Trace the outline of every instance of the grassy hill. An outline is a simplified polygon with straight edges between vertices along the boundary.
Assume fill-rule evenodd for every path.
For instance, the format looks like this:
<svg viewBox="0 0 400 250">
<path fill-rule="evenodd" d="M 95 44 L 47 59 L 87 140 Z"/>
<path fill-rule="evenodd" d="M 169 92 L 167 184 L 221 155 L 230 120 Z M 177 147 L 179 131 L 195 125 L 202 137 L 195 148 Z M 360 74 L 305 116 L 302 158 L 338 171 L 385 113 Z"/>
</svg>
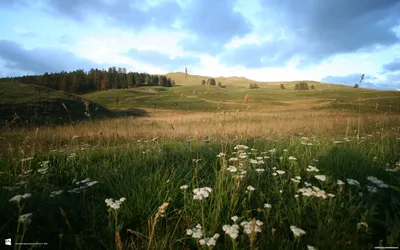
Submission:
<svg viewBox="0 0 400 250">
<path fill-rule="evenodd" d="M 294 85 L 300 81 L 283 82 L 286 89 L 280 89 L 281 82 L 258 82 L 241 77 L 224 77 L 216 78 L 217 82 L 221 81 L 224 87 L 213 86 L 209 87 L 201 85 L 201 80 L 209 78 L 205 76 L 188 75 L 186 80 L 184 73 L 168 73 L 167 76 L 176 81 L 176 87 L 141 87 L 130 89 L 124 89 L 93 92 L 82 96 L 74 95 L 44 87 L 33 85 L 0 83 L 0 121 L 2 125 L 8 122 L 30 124 L 57 124 L 61 122 L 70 122 L 124 115 L 142 116 L 147 112 L 168 111 L 201 112 L 236 111 L 277 112 L 296 110 L 329 109 L 350 110 L 356 112 L 400 112 L 400 91 L 381 91 L 361 88 L 355 89 L 349 86 L 307 81 L 309 86 L 314 85 L 316 89 L 304 90 L 294 90 Z M 85 115 L 84 99 L 89 100 L 89 110 L 91 117 Z M 259 85 L 259 89 L 249 89 L 250 83 Z M 248 95 L 248 102 L 244 103 L 244 97 Z M 63 103 L 67 106 L 68 111 L 64 108 Z"/>
<path fill-rule="evenodd" d="M 355 89 L 349 86 L 343 85 L 326 84 L 318 82 L 307 81 L 309 86 L 314 85 L 316 89 L 304 90 L 294 90 L 294 86 L 300 81 L 284 82 L 286 90 L 280 88 L 280 82 L 267 83 L 255 81 L 240 77 L 215 78 L 218 82 L 220 79 L 225 88 L 214 86 L 209 87 L 201 85 L 201 80 L 209 78 L 204 76 L 188 75 L 186 80 L 183 73 L 170 73 L 166 75 L 174 80 L 178 86 L 170 88 L 162 87 L 141 87 L 132 89 L 100 91 L 84 95 L 88 99 L 114 110 L 123 110 L 131 108 L 138 108 L 152 110 L 174 110 L 197 111 L 243 110 L 278 111 L 304 109 L 316 109 L 329 108 L 342 109 L 366 112 L 400 112 L 400 91 L 381 91 L 361 88 Z M 249 89 L 249 83 L 257 83 L 258 89 Z M 247 94 L 249 103 L 244 104 L 244 99 Z"/>
<path fill-rule="evenodd" d="M 119 114 L 110 110 L 100 105 L 90 101 L 87 102 L 89 109 L 90 117 L 85 114 L 86 110 L 85 101 L 82 97 L 55 90 L 42 86 L 13 83 L 0 83 L 0 127 L 8 124 L 13 126 L 18 125 L 46 125 L 75 122 L 108 117 L 114 117 Z"/>
</svg>

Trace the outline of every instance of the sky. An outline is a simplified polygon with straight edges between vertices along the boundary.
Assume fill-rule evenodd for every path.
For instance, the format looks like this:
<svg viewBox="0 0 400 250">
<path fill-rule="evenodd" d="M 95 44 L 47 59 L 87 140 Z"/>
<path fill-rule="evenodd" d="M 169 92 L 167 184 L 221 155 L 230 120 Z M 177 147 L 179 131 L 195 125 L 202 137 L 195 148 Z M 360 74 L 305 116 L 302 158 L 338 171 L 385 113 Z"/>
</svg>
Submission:
<svg viewBox="0 0 400 250">
<path fill-rule="evenodd" d="M 127 68 L 128 71 L 155 74 L 164 74 L 170 72 L 184 72 L 186 66 L 189 74 L 209 76 L 240 76 L 259 81 L 278 81 L 311 80 L 351 85 L 359 82 L 361 75 L 366 74 L 360 86 L 378 89 L 400 89 L 400 0 L 209 0 L 0 0 L 0 77 L 26 75 L 94 68 L 105 69 L 112 66 Z"/>
</svg>

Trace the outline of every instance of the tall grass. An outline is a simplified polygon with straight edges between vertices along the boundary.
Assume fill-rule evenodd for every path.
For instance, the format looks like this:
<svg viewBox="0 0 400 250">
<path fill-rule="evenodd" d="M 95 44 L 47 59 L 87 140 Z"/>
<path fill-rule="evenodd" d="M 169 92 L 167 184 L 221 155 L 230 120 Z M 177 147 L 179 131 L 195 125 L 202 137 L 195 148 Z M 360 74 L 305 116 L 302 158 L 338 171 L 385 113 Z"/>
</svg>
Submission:
<svg viewBox="0 0 400 250">
<path fill-rule="evenodd" d="M 0 236 L 16 240 L 21 239 L 16 223 L 21 214 L 32 213 L 32 217 L 23 236 L 23 242 L 46 242 L 51 249 L 192 249 L 212 247 L 218 249 L 306 249 L 307 245 L 322 249 L 370 249 L 377 245 L 394 246 L 399 245 L 400 221 L 400 184 L 398 172 L 389 172 L 400 158 L 400 136 L 393 126 L 377 127 L 372 123 L 372 130 L 364 117 L 364 138 L 357 136 L 360 130 L 343 139 L 348 123 L 346 119 L 334 122 L 337 117 L 331 118 L 333 128 L 327 127 L 319 135 L 303 126 L 290 127 L 289 117 L 264 116 L 264 121 L 275 118 L 274 127 L 283 129 L 282 134 L 270 135 L 265 127 L 261 130 L 250 130 L 259 120 L 255 115 L 236 115 L 218 119 L 224 126 L 215 125 L 218 129 L 208 130 L 207 120 L 217 117 L 192 117 L 189 124 L 197 128 L 189 130 L 193 137 L 187 138 L 187 132 L 179 132 L 189 121 L 177 118 L 169 118 L 168 122 L 173 124 L 178 133 L 156 138 L 149 132 L 158 128 L 167 121 L 161 118 L 141 125 L 149 134 L 130 134 L 133 130 L 118 125 L 118 135 L 110 136 L 114 129 L 107 132 L 107 123 L 76 126 L 69 126 L 50 129 L 42 128 L 37 132 L 22 130 L 20 137 L 8 130 L 2 136 L 3 140 L 0 159 L 2 188 L 0 192 Z M 299 190 L 306 187 L 306 182 L 335 196 L 323 198 L 302 195 Z M 115 217 L 109 214 L 105 199 L 125 197 Z M 33 196 L 25 199 L 23 209 L 19 211 L 10 199 L 15 195 L 29 193 Z M 224 225 L 239 225 L 238 237 L 233 240 L 223 229 Z M 211 187 L 208 197 L 193 200 L 195 188 Z M 372 175 L 386 183 L 389 188 L 380 188 L 366 178 Z M 194 238 L 187 230 L 196 228 L 197 223 L 201 225 L 201 238 Z M 296 236 L 291 230 L 292 225 L 305 231 L 306 235 Z M 357 179 L 361 185 L 350 185 L 345 179 Z M 319 173 L 307 171 L 309 165 L 319 169 Z M 314 175 L 326 175 L 326 181 L 317 180 Z M 147 120 L 138 120 L 129 125 L 134 126 Z M 358 128 L 358 120 L 354 119 L 353 128 Z M 44 161 L 48 161 L 47 170 L 43 170 Z M 338 185 L 337 180 L 345 182 L 344 186 Z M 208 142 L 201 137 L 209 134 Z M 337 131 L 339 123 L 344 130 Z M 234 137 L 234 131 L 243 131 Z M 369 192 L 375 186 L 377 193 Z M 244 143 L 247 147 L 234 147 Z M 389 124 L 390 120 L 379 118 Z M 246 233 L 246 222 L 250 227 Z M 95 134 L 101 130 L 104 135 Z M 239 124 L 231 124 L 235 119 Z M 51 193 L 62 190 L 60 194 Z M 231 220 L 237 215 L 237 221 Z"/>
</svg>

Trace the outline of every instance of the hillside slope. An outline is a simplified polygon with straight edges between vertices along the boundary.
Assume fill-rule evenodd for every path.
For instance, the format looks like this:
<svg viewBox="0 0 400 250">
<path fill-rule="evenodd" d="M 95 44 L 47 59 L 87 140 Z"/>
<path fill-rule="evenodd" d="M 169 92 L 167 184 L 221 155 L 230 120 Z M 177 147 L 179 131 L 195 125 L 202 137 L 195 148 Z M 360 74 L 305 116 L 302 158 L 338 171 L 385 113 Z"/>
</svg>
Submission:
<svg viewBox="0 0 400 250">
<path fill-rule="evenodd" d="M 258 89 L 250 89 L 247 84 L 238 85 L 234 83 L 232 79 L 226 79 L 223 89 L 217 86 L 203 86 L 199 80 L 199 84 L 191 84 L 179 83 L 174 87 L 139 87 L 139 88 L 99 91 L 84 95 L 88 99 L 113 110 L 123 110 L 131 108 L 145 109 L 149 111 L 166 110 L 197 111 L 248 110 L 257 110 L 261 112 L 296 110 L 333 108 L 367 112 L 400 112 L 400 92 L 394 91 L 380 91 L 368 89 L 357 89 L 347 86 L 326 84 L 320 83 L 315 85 L 315 89 L 303 90 L 294 90 L 295 82 L 285 83 L 286 89 L 281 89 L 279 85 L 264 85 L 260 83 Z M 199 75 L 187 79 L 192 81 L 201 79 Z M 244 103 L 244 97 L 248 95 L 248 102 Z"/>
<path fill-rule="evenodd" d="M 8 83 L 0 83 L 0 126 L 33 125 L 48 125 L 64 123 L 70 123 L 74 122 L 107 117 L 112 117 L 117 114 L 100 105 L 90 101 L 86 102 L 91 117 L 85 115 L 86 110 L 85 101 L 82 97 L 40 86 L 28 84 Z"/>
</svg>

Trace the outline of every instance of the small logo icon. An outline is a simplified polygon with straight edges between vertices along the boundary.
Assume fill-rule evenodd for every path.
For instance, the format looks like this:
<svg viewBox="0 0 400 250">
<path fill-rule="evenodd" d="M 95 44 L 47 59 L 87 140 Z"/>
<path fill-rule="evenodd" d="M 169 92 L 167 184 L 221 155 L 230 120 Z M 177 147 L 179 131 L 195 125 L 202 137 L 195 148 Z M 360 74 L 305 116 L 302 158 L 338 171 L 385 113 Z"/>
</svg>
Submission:
<svg viewBox="0 0 400 250">
<path fill-rule="evenodd" d="M 9 239 L 5 239 L 5 245 L 7 245 L 11 246 L 11 238 L 7 238 Z"/>
</svg>

